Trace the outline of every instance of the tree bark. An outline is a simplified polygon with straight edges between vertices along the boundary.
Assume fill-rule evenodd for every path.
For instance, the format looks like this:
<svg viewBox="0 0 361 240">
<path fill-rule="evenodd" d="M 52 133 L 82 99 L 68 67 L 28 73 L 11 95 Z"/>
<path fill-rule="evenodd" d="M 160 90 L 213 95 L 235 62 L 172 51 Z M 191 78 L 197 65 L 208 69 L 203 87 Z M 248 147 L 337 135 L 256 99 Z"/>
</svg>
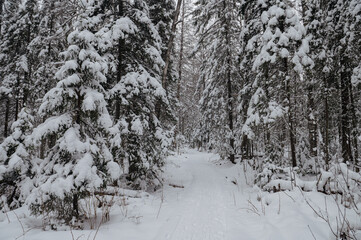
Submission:
<svg viewBox="0 0 361 240">
<path fill-rule="evenodd" d="M 352 137 L 353 151 L 354 153 L 353 158 L 354 156 L 354 160 L 353 164 L 358 166 L 359 162 L 358 143 L 359 130 L 358 132 L 357 122 L 356 109 L 353 92 L 352 84 L 350 81 L 349 84 L 348 84 L 350 88 L 349 90 L 350 92 L 350 108 L 352 120 L 352 132 L 351 130 Z M 355 168 L 354 170 L 358 172 L 359 170 L 359 168 Z M 351 79 L 348 80 L 351 81 Z"/>
<path fill-rule="evenodd" d="M 309 140 L 310 156 L 312 157 L 316 157 L 317 155 L 317 124 L 315 118 L 314 114 L 313 116 L 314 110 L 313 112 L 314 106 L 313 87 L 310 87 L 308 90 L 308 113 L 307 111 L 308 117 L 308 124 Z"/>
<path fill-rule="evenodd" d="M 2 24 L 3 14 L 3 10 L 4 0 L 0 0 L 0 32 L 1 34 Z"/>
<path fill-rule="evenodd" d="M 325 135 L 324 144 L 325 158 L 326 170 L 328 169 L 329 161 L 330 161 L 329 156 L 329 112 L 328 93 L 328 89 L 327 80 L 325 77 L 324 82 L 324 91 L 325 117 Z"/>
<path fill-rule="evenodd" d="M 282 62 L 281 71 L 283 72 L 284 76 L 284 84 L 287 102 L 288 108 L 288 116 L 289 132 L 289 136 L 291 152 L 291 157 L 292 167 L 296 167 L 297 165 L 296 152 L 296 140 L 294 118 L 294 106 L 292 102 L 291 83 L 290 78 L 288 71 L 288 59 L 283 57 Z M 283 19 L 280 23 L 280 28 L 281 32 L 285 32 L 285 25 L 284 27 L 285 21 L 284 23 L 285 19 Z"/>
<path fill-rule="evenodd" d="M 341 127 L 342 149 L 342 156 L 345 163 L 349 161 L 352 162 L 352 158 L 351 143 L 350 141 L 351 137 L 350 110 L 349 112 L 350 104 L 350 93 L 349 89 L 350 89 L 349 83 L 351 82 L 351 73 L 348 66 L 349 59 L 345 56 L 342 56 L 340 63 L 341 67 L 340 84 L 341 90 L 340 88 L 341 96 Z"/>
<path fill-rule="evenodd" d="M 234 127 L 233 124 L 233 108 L 232 89 L 232 85 L 231 81 L 230 70 L 228 70 L 227 77 L 228 98 L 228 110 L 229 126 L 231 134 L 230 139 L 230 144 L 231 152 L 229 158 L 229 160 L 233 163 L 235 163 L 234 143 L 235 142 L 233 134 Z"/>
<path fill-rule="evenodd" d="M 231 43 L 229 34 L 228 21 L 224 24 L 226 25 L 225 32 L 225 37 L 227 46 L 227 54 L 226 58 L 227 58 L 226 62 L 227 66 L 226 74 L 227 84 L 227 106 L 230 134 L 230 138 L 229 142 L 230 146 L 229 160 L 233 163 L 235 163 L 235 150 L 234 145 L 235 141 L 233 136 L 234 132 L 233 105 L 232 87 L 231 66 L 231 58 L 232 54 L 229 48 Z M 224 10 L 227 8 L 226 4 L 224 1 Z"/>
<path fill-rule="evenodd" d="M 6 102 L 5 111 L 4 128 L 4 135 L 5 139 L 7 137 L 9 133 L 8 132 L 9 126 L 8 128 L 9 120 L 10 104 L 10 99 L 7 95 L 6 98 Z"/>
<path fill-rule="evenodd" d="M 286 90 L 285 88 L 286 93 L 288 106 L 289 110 L 288 111 L 289 131 L 290 142 L 291 152 L 291 157 L 292 167 L 296 167 L 297 166 L 296 153 L 296 147 L 295 149 L 296 140 L 293 115 L 295 113 L 293 112 L 294 108 L 292 101 L 292 96 L 290 84 L 290 76 L 288 76 L 288 62 L 287 58 L 283 58 L 283 65 L 284 69 L 283 70 L 285 74 L 285 84 Z"/>
<path fill-rule="evenodd" d="M 182 0 L 178 0 L 175 12 L 170 35 L 167 47 L 167 52 L 165 61 L 165 65 L 163 71 L 162 80 L 162 84 L 163 88 L 167 91 L 167 80 L 168 72 L 170 61 L 170 59 L 173 47 L 176 29 L 178 18 L 180 13 L 181 3 L 182 5 Z"/>
<path fill-rule="evenodd" d="M 73 194 L 73 200 L 72 204 L 73 210 L 73 217 L 74 215 L 77 219 L 79 216 L 79 203 L 78 205 L 79 198 L 78 194 Z"/>
<path fill-rule="evenodd" d="M 118 43 L 118 54 L 117 58 L 118 62 L 117 67 L 117 83 L 119 83 L 123 74 L 124 70 L 123 61 L 124 48 L 125 42 L 123 38 L 119 38 Z M 114 117 L 117 121 L 120 117 L 121 100 L 118 97 L 115 102 L 115 110 Z M 123 0 L 118 0 L 118 15 L 119 17 L 123 17 L 124 15 L 124 7 Z"/>
<path fill-rule="evenodd" d="M 180 46 L 179 61 L 178 72 L 178 76 L 177 93 L 177 97 L 179 101 L 180 99 L 180 88 L 182 81 L 182 76 L 183 60 L 184 42 L 184 30 L 185 12 L 185 1 L 183 1 L 182 8 L 182 12 L 181 27 Z"/>
<path fill-rule="evenodd" d="M 185 1 L 183 1 L 182 8 L 181 28 L 180 45 L 179 59 L 178 72 L 177 92 L 177 97 L 178 101 L 181 101 L 181 84 L 183 79 L 182 78 L 183 62 L 184 42 L 184 31 L 185 11 Z M 183 136 L 184 134 L 183 128 L 182 124 L 184 123 L 184 117 L 181 110 L 179 109 L 178 131 L 176 134 L 180 132 Z"/>
</svg>

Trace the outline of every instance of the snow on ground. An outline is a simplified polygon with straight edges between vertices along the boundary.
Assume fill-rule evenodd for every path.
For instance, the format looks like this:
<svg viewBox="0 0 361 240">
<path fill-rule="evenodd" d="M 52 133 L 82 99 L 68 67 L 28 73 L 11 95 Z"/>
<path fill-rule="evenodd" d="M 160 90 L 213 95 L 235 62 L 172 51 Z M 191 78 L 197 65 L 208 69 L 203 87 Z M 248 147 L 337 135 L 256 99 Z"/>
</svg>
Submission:
<svg viewBox="0 0 361 240">
<path fill-rule="evenodd" d="M 300 191 L 273 193 L 260 192 L 257 188 L 245 184 L 253 181 L 251 174 L 245 175 L 241 164 L 234 165 L 220 161 L 217 155 L 186 149 L 184 154 L 169 157 L 164 172 L 165 183 L 163 188 L 156 193 L 140 198 L 128 198 L 113 207 L 110 221 L 101 225 L 98 232 L 94 230 L 74 230 L 42 231 L 42 220 L 30 216 L 24 208 L 0 216 L 0 240 L 12 239 L 43 240 L 89 239 L 106 240 L 120 239 L 129 240 L 279 240 L 332 239 L 332 235 L 327 224 L 315 214 L 305 201 Z M 315 192 L 305 193 L 305 195 L 316 209 L 325 209 L 325 196 Z M 328 209 L 331 216 L 335 213 L 336 208 L 331 199 L 327 197 Z M 355 224 L 360 224 L 361 219 L 354 217 Z"/>
</svg>

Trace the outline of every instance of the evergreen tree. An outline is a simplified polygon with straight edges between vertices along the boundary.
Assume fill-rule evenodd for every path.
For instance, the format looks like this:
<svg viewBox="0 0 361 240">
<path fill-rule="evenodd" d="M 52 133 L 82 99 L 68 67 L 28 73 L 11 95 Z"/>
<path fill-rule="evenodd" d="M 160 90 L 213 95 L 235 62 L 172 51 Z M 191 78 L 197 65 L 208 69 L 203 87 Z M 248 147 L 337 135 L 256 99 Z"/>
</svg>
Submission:
<svg viewBox="0 0 361 240">
<path fill-rule="evenodd" d="M 46 0 L 42 2 L 42 6 L 39 13 L 39 30 L 35 38 L 31 42 L 29 47 L 32 53 L 37 58 L 32 60 L 35 64 L 32 78 L 36 79 L 30 87 L 30 91 L 32 94 L 34 100 L 40 100 L 45 94 L 45 93 L 55 86 L 56 82 L 53 77 L 58 69 L 57 63 L 61 62 L 60 53 L 66 49 L 66 38 L 65 34 L 70 30 L 70 19 L 75 13 L 76 9 L 67 1 L 62 1 Z"/>
<path fill-rule="evenodd" d="M 118 13 L 116 18 L 110 20 L 111 27 L 108 32 L 112 41 L 110 53 L 116 61 L 116 72 L 112 72 L 109 77 L 110 93 L 110 99 L 115 103 L 113 115 L 120 132 L 113 137 L 112 151 L 116 159 L 124 168 L 128 178 L 136 188 L 145 188 L 160 184 L 156 181 L 158 168 L 163 165 L 163 160 L 167 153 L 170 139 L 169 131 L 172 124 L 173 118 L 167 95 L 161 84 L 161 74 L 164 63 L 161 52 L 162 40 L 155 26 L 149 16 L 149 8 L 145 1 L 139 1 L 130 2 L 119 1 L 118 6 Z"/>
<path fill-rule="evenodd" d="M 36 188 L 32 191 L 27 201 L 34 214 L 46 214 L 51 217 L 64 220 L 67 224 L 74 216 L 77 220 L 83 215 L 79 206 L 79 201 L 100 189 L 106 187 L 109 182 L 117 179 L 120 175 L 120 166 L 113 161 L 107 138 L 111 135 L 112 121 L 107 109 L 107 104 L 104 97 L 105 91 L 102 85 L 106 82 L 106 75 L 108 69 L 107 62 L 97 51 L 101 36 L 97 34 L 101 18 L 93 14 L 97 6 L 93 1 L 83 1 L 77 17 L 73 24 L 73 31 L 68 35 L 67 40 L 69 45 L 66 51 L 62 53 L 65 60 L 64 64 L 56 74 L 58 81 L 55 87 L 47 92 L 40 107 L 39 112 L 42 116 L 50 116 L 33 131 L 32 138 L 38 144 L 43 139 L 52 136 L 53 142 L 50 146 L 45 158 L 41 161 L 39 171 L 36 172 L 35 181 Z"/>
<path fill-rule="evenodd" d="M 196 29 L 198 34 L 200 35 L 199 46 L 203 46 L 208 51 L 209 57 L 208 59 L 209 63 L 204 66 L 202 70 L 206 77 L 206 86 L 201 100 L 202 122 L 202 126 L 206 128 L 210 135 L 211 142 L 208 143 L 210 148 L 214 148 L 224 157 L 228 156 L 231 162 L 235 163 L 235 141 L 234 136 L 235 116 L 235 94 L 238 88 L 240 79 L 239 73 L 236 65 L 238 64 L 237 56 L 239 45 L 237 39 L 239 34 L 240 24 L 237 17 L 238 12 L 237 5 L 237 1 L 232 0 L 212 1 L 205 1 L 201 0 L 196 2 L 196 8 L 194 12 Z"/>
<path fill-rule="evenodd" d="M 267 124 L 273 122 L 278 118 L 286 115 L 287 119 L 283 126 L 287 126 L 290 146 L 291 163 L 293 167 L 297 166 L 296 153 L 296 134 L 295 111 L 295 89 L 297 82 L 292 81 L 292 79 L 299 79 L 299 75 L 303 73 L 303 66 L 309 66 L 313 64 L 312 60 L 307 55 L 309 50 L 308 41 L 304 37 L 306 33 L 297 15 L 295 10 L 290 3 L 276 0 L 274 1 L 268 1 L 268 9 L 262 12 L 261 19 L 264 25 L 264 31 L 262 34 L 262 43 L 260 51 L 254 62 L 253 69 L 259 72 L 256 78 L 257 82 L 253 84 L 259 87 L 256 91 L 250 104 L 252 109 L 257 109 L 255 105 L 259 104 L 259 100 L 265 99 L 265 107 L 262 122 Z M 277 134 L 282 142 L 285 137 L 285 133 Z M 269 142 L 276 142 L 275 139 L 268 139 Z M 254 112 L 249 117 L 253 118 Z M 282 156 L 280 153 L 278 157 Z"/>
<path fill-rule="evenodd" d="M 242 158 L 250 158 L 256 153 L 253 153 L 253 143 L 262 142 L 266 133 L 264 133 L 265 128 L 264 127 L 258 118 L 263 115 L 260 113 L 255 114 L 253 107 L 249 108 L 252 95 L 255 94 L 258 88 L 256 80 L 257 72 L 252 70 L 255 59 L 259 53 L 262 46 L 261 37 L 264 27 L 261 18 L 263 11 L 267 10 L 267 4 L 261 2 L 251 1 L 242 1 L 240 12 L 243 23 L 240 35 L 240 62 L 239 69 L 242 79 L 238 96 L 238 107 L 239 111 L 236 129 L 237 149 Z M 256 101 L 255 105 L 259 104 L 258 108 L 261 108 L 261 102 Z M 254 124 L 258 125 L 259 129 L 252 127 Z M 256 118 L 251 117 L 252 113 Z"/>
<path fill-rule="evenodd" d="M 29 110 L 24 107 L 19 114 L 18 120 L 13 123 L 11 128 L 12 134 L 3 141 L 0 146 L 0 191 L 1 195 L 0 204 L 0 209 L 4 209 L 6 212 L 10 207 L 10 209 L 21 206 L 32 188 L 32 180 L 34 172 L 32 158 L 32 143 L 30 137 L 32 131 L 34 119 Z"/>
<path fill-rule="evenodd" d="M 2 24 L 2 29 L 0 47 L 0 60 L 2 67 L 0 71 L 1 81 L 1 92 L 4 102 L 5 113 L 4 130 L 4 136 L 8 136 L 8 128 L 10 120 L 10 110 L 14 109 L 13 112 L 14 119 L 17 120 L 18 113 L 28 100 L 30 94 L 29 89 L 33 67 L 33 63 L 34 57 L 29 50 L 29 44 L 36 35 L 38 23 L 38 2 L 34 0 L 24 1 L 22 5 L 20 1 L 6 1 L 5 4 L 6 8 Z"/>
</svg>

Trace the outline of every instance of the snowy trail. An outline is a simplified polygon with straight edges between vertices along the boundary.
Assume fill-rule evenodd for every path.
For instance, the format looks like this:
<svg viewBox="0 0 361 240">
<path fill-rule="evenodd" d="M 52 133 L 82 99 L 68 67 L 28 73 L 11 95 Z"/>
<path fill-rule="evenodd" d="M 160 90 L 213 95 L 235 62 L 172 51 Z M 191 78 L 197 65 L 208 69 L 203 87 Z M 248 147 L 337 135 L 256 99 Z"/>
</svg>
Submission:
<svg viewBox="0 0 361 240">
<path fill-rule="evenodd" d="M 299 192 L 294 191 L 287 194 L 262 192 L 256 188 L 248 187 L 245 180 L 251 181 L 252 173 L 245 175 L 241 164 L 234 165 L 225 161 L 219 161 L 217 155 L 187 149 L 185 153 L 169 157 L 164 172 L 165 183 L 163 190 L 142 198 L 128 198 L 125 205 L 115 205 L 112 212 L 111 221 L 101 225 L 99 232 L 90 229 L 84 230 L 42 231 L 42 220 L 29 215 L 25 208 L 16 210 L 17 214 L 9 213 L 10 218 L 8 222 L 5 216 L 0 216 L 0 240 L 17 240 L 23 231 L 22 226 L 28 231 L 24 235 L 23 239 L 30 240 L 41 240 L 52 239 L 56 240 L 75 239 L 84 240 L 93 239 L 96 234 L 96 240 L 113 240 L 118 239 L 135 240 L 293 240 L 313 240 L 313 233 L 317 240 L 331 240 L 327 224 L 319 220 L 303 200 Z M 318 202 L 320 207 L 324 201 L 324 195 L 317 193 L 309 193 L 313 200 Z M 169 185 L 183 186 L 185 188 L 176 188 Z"/>
<path fill-rule="evenodd" d="M 216 155 L 193 150 L 189 150 L 185 153 L 175 157 L 169 162 L 168 166 L 173 164 L 173 167 L 166 169 L 168 183 L 183 185 L 185 189 L 178 189 L 166 186 L 164 190 L 165 201 L 161 209 L 160 218 L 163 223 L 155 235 L 148 240 L 290 240 L 313 239 L 307 226 L 316 220 L 311 218 L 309 209 L 303 207 L 301 212 L 299 203 L 295 203 L 286 195 L 262 193 L 246 184 L 245 174 L 240 164 L 234 165 L 225 161 L 220 166 Z M 318 226 L 313 229 L 318 239 L 328 239 Z M 260 193 L 263 197 L 261 201 L 257 200 Z"/>
<path fill-rule="evenodd" d="M 173 210 L 168 218 L 166 223 L 160 230 L 154 240 L 189 240 L 193 239 L 200 240 L 220 240 L 231 239 L 229 235 L 227 227 L 232 222 L 229 218 L 234 209 L 234 201 L 232 191 L 236 190 L 235 186 L 231 182 L 227 181 L 225 174 L 213 163 L 209 161 L 213 155 L 211 154 L 195 152 L 186 153 L 186 159 L 182 164 L 182 171 L 189 173 L 191 180 L 185 186 L 184 191 L 180 192 L 180 197 L 175 201 L 170 200 L 168 208 Z M 241 235 L 238 234 L 238 240 Z"/>
</svg>

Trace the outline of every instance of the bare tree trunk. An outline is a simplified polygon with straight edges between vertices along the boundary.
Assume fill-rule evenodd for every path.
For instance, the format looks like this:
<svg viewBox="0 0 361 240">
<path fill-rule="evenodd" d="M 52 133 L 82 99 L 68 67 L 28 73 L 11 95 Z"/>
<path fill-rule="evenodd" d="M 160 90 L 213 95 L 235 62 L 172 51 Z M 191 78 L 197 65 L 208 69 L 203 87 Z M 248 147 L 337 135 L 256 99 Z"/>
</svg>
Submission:
<svg viewBox="0 0 361 240">
<path fill-rule="evenodd" d="M 328 170 L 329 160 L 330 162 L 329 155 L 329 112 L 328 93 L 328 87 L 326 77 L 324 80 L 324 91 L 325 117 L 325 136 L 324 143 L 325 159 L 326 167 Z"/>
<path fill-rule="evenodd" d="M 118 54 L 117 58 L 118 62 L 117 67 L 117 77 L 116 79 L 118 84 L 121 80 L 121 79 L 124 70 L 123 61 L 124 45 L 125 43 L 123 38 L 119 38 L 118 43 Z M 117 121 L 120 117 L 120 114 L 121 102 L 119 98 L 116 98 L 115 105 L 115 110 L 114 117 Z M 119 17 L 123 17 L 124 13 L 124 5 L 123 0 L 118 0 L 118 15 Z"/>
<path fill-rule="evenodd" d="M 344 163 L 349 161 L 352 162 L 352 158 L 351 143 L 350 141 L 351 137 L 350 110 L 349 112 L 350 104 L 350 89 L 349 85 L 351 74 L 348 68 L 348 64 L 349 60 L 346 56 L 343 56 L 340 63 L 341 65 L 341 80 L 340 78 L 341 88 L 341 127 L 342 149 L 342 155 Z"/>
<path fill-rule="evenodd" d="M 352 116 L 352 139 L 354 155 L 354 165 L 358 165 L 359 163 L 358 142 L 358 138 L 359 134 L 357 126 L 356 108 L 355 105 L 353 91 L 352 87 L 352 83 L 351 82 L 348 84 L 350 88 L 349 90 L 350 92 L 350 109 Z M 355 171 L 359 172 L 359 168 L 356 168 Z"/>
<path fill-rule="evenodd" d="M 234 129 L 233 122 L 233 107 L 232 88 L 231 77 L 230 70 L 228 70 L 227 77 L 228 98 L 228 110 L 229 126 L 231 133 L 230 140 L 230 144 L 231 152 L 229 158 L 229 159 L 232 163 L 236 163 L 235 162 L 234 144 L 235 142 L 233 134 Z"/>
<path fill-rule="evenodd" d="M 3 14 L 3 10 L 4 0 L 0 0 L 0 34 L 1 32 L 2 24 Z"/>
<path fill-rule="evenodd" d="M 265 63 L 264 68 L 265 85 L 265 87 L 264 87 L 266 99 L 269 100 L 269 80 L 269 68 L 268 63 Z M 268 154 L 268 150 L 267 146 L 271 146 L 271 134 L 270 130 L 269 123 L 265 123 L 265 137 L 264 142 L 265 140 L 264 148 L 265 146 L 264 152 L 267 152 Z"/>
<path fill-rule="evenodd" d="M 79 216 L 79 205 L 78 203 L 79 199 L 79 195 L 77 194 L 73 194 L 73 199 L 72 203 L 73 211 L 73 217 L 74 215 L 77 219 Z"/>
<path fill-rule="evenodd" d="M 13 120 L 17 121 L 18 117 L 19 109 L 19 103 L 20 105 L 19 100 L 19 99 L 20 98 L 16 97 L 15 104 L 15 119 Z"/>
<path fill-rule="evenodd" d="M 182 5 L 182 0 L 178 0 L 176 8 L 172 25 L 171 30 L 171 34 L 169 38 L 167 49 L 167 52 L 165 62 L 165 66 L 163 70 L 162 81 L 162 85 L 165 90 L 167 90 L 167 82 L 166 82 L 168 74 L 168 70 L 170 62 L 170 59 L 173 47 L 176 30 L 178 19 L 180 13 L 181 3 Z"/>
<path fill-rule="evenodd" d="M 292 167 L 296 167 L 297 165 L 296 155 L 296 151 L 295 144 L 296 144 L 295 131 L 293 117 L 293 107 L 291 102 L 291 95 L 289 91 L 288 93 L 289 107 L 289 125 L 290 137 L 291 153 Z"/>
<path fill-rule="evenodd" d="M 234 134 L 234 127 L 233 110 L 234 112 L 233 105 L 232 87 L 231 68 L 231 58 L 232 54 L 229 50 L 230 44 L 231 44 L 230 39 L 228 25 L 230 23 L 226 23 L 225 36 L 227 47 L 227 77 L 226 75 L 227 83 L 227 97 L 228 107 L 227 112 L 228 110 L 228 115 L 230 134 L 231 134 L 229 142 L 231 150 L 229 157 L 229 160 L 233 163 L 235 163 L 235 148 L 234 143 L 235 145 Z M 224 10 L 227 7 L 225 1 L 224 3 Z"/>
<path fill-rule="evenodd" d="M 7 95 L 6 97 L 6 101 L 5 112 L 4 127 L 4 137 L 7 137 L 8 135 L 8 128 L 9 120 L 10 104 L 10 99 Z"/>
<path fill-rule="evenodd" d="M 314 111 L 313 110 L 314 106 L 313 87 L 310 87 L 308 90 L 308 109 L 307 113 L 308 117 L 308 126 L 309 138 L 310 156 L 312 157 L 316 157 L 317 155 L 317 124 L 315 118 L 314 114 L 313 116 Z"/>
<path fill-rule="evenodd" d="M 290 77 L 288 71 L 288 60 L 287 58 L 283 58 L 282 64 L 281 68 L 284 75 L 284 85 L 287 102 L 288 108 L 288 114 L 289 134 L 290 142 L 292 167 L 297 167 L 296 150 L 295 146 L 296 144 L 296 140 L 294 118 L 293 113 L 294 115 L 294 106 L 292 102 L 291 84 Z M 285 29 L 284 24 L 284 20 L 280 22 L 280 29 L 283 33 Z"/>
<path fill-rule="evenodd" d="M 180 46 L 179 61 L 178 72 L 178 76 L 177 93 L 177 97 L 179 101 L 180 99 L 180 88 L 182 81 L 182 75 L 183 61 L 184 43 L 184 30 L 185 12 L 185 1 L 183 1 L 182 10 L 181 27 Z"/>
<path fill-rule="evenodd" d="M 15 121 L 17 121 L 18 117 L 19 110 L 20 104 L 20 100 L 19 102 L 20 96 L 20 89 L 19 91 L 20 85 L 20 77 L 18 73 L 17 78 L 17 80 L 15 90 L 16 88 L 15 95 Z"/>
<path fill-rule="evenodd" d="M 182 8 L 181 28 L 180 45 L 179 59 L 178 72 L 177 92 L 177 98 L 179 102 L 181 99 L 181 84 L 183 79 L 182 78 L 183 62 L 184 42 L 184 31 L 185 11 L 185 1 L 183 1 Z M 179 108 L 179 113 L 178 130 L 183 136 L 184 134 L 182 123 L 183 125 L 184 123 L 184 116 L 182 116 L 182 112 Z"/>
<path fill-rule="evenodd" d="M 316 157 L 317 155 L 317 124 L 315 118 L 314 114 L 313 116 L 314 110 L 314 92 L 313 94 L 314 87 L 312 82 L 311 82 L 307 90 L 308 90 L 308 97 L 307 106 L 308 104 L 307 111 L 308 123 L 309 143 L 309 148 L 310 156 L 312 157 Z M 307 1 L 305 0 L 301 0 L 302 14 L 303 19 L 306 15 L 306 11 L 308 10 L 307 5 Z M 309 22 L 304 22 L 305 25 L 309 24 Z M 308 80 L 312 80 L 314 79 L 310 79 Z"/>
<path fill-rule="evenodd" d="M 285 57 L 283 61 L 283 65 L 284 69 L 283 70 L 285 74 L 285 84 L 286 90 L 285 88 L 287 99 L 289 111 L 288 109 L 289 134 L 290 140 L 291 153 L 291 157 L 292 167 L 296 167 L 297 165 L 296 152 L 295 143 L 296 145 L 296 140 L 294 122 L 294 116 L 293 118 L 294 111 L 294 107 L 292 101 L 292 96 L 290 82 L 290 76 L 288 76 L 288 61 Z"/>
</svg>

